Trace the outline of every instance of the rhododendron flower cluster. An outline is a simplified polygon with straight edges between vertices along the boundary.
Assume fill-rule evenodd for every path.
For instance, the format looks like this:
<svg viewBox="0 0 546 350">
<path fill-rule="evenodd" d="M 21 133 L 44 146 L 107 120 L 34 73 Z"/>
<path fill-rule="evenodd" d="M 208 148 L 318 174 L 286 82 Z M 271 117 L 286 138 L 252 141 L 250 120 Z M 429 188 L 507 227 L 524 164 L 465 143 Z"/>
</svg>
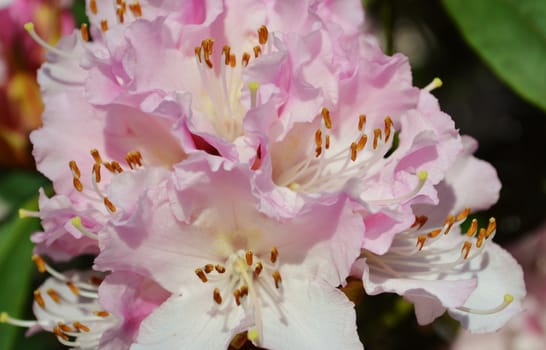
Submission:
<svg viewBox="0 0 546 350">
<path fill-rule="evenodd" d="M 418 321 L 427 324 L 447 310 L 471 331 L 489 331 L 501 327 L 519 308 L 525 290 L 520 269 L 511 256 L 491 241 L 497 229 L 493 218 L 483 229 L 475 221 L 463 237 L 459 227 L 472 209 L 483 209 L 496 201 L 500 186 L 493 167 L 473 157 L 475 141 L 460 137 L 450 117 L 442 112 L 430 92 L 438 82 L 422 90 L 413 86 L 408 61 L 403 55 L 385 56 L 372 38 L 362 32 L 363 21 L 360 1 L 134 1 L 87 1 L 90 22 L 52 46 L 38 76 L 45 105 L 42 128 L 31 134 L 38 169 L 53 182 L 55 196 L 40 195 L 40 211 L 20 214 L 41 218 L 43 230 L 32 235 L 38 268 L 52 275 L 35 293 L 36 321 L 17 320 L 4 313 L 1 321 L 53 332 L 63 344 L 79 348 L 120 349 L 225 348 L 239 336 L 261 347 L 275 349 L 360 349 L 353 305 L 339 289 L 350 275 L 363 279 L 367 293 L 396 292 L 415 304 Z M 92 272 L 57 271 L 45 261 L 64 261 L 81 254 L 94 254 Z M 40 41 L 31 24 L 25 25 L 31 36 Z"/>
</svg>

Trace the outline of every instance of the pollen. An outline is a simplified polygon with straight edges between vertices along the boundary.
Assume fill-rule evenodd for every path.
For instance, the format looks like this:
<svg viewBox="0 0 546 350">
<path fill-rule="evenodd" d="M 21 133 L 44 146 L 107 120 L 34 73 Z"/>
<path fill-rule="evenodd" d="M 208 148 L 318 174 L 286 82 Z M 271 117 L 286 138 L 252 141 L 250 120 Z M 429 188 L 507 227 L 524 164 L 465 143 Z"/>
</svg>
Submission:
<svg viewBox="0 0 546 350">
<path fill-rule="evenodd" d="M 116 208 L 112 202 L 106 197 L 105 196 L 103 200 L 104 204 L 109 211 L 111 213 L 115 213 L 117 209 Z"/>
<path fill-rule="evenodd" d="M 382 132 L 381 129 L 377 128 L 375 129 L 374 130 L 373 147 L 374 151 L 377 148 L 379 140 L 381 140 L 382 136 Z"/>
<path fill-rule="evenodd" d="M 126 159 L 128 166 L 129 164 L 130 169 L 133 169 L 137 167 L 141 167 L 142 165 L 142 156 L 140 152 L 138 151 L 132 151 L 127 154 Z"/>
<path fill-rule="evenodd" d="M 324 107 L 321 112 L 322 118 L 327 129 L 331 129 L 332 127 L 332 122 L 329 109 L 325 107 Z"/>
<path fill-rule="evenodd" d="M 262 51 L 260 46 L 255 46 L 254 48 L 253 46 L 254 57 L 257 58 L 262 54 Z"/>
<path fill-rule="evenodd" d="M 243 66 L 243 67 L 247 67 L 249 63 L 251 57 L 249 53 L 245 52 L 242 56 L 241 62 Z"/>
<path fill-rule="evenodd" d="M 206 264 L 204 267 L 204 272 L 207 274 L 212 273 L 210 272 L 214 271 L 214 265 L 212 264 Z"/>
<path fill-rule="evenodd" d="M 469 227 L 466 234 L 468 237 L 472 237 L 476 233 L 478 226 L 478 221 L 477 219 L 473 219 L 470 226 Z"/>
<path fill-rule="evenodd" d="M 263 269 L 263 266 L 261 262 L 258 262 L 255 267 L 254 272 L 255 276 L 258 277 Z"/>
<path fill-rule="evenodd" d="M 129 4 L 129 9 L 132 13 L 134 17 L 138 17 L 137 18 L 142 16 L 142 10 L 141 6 L 138 1 L 137 1 L 132 4 Z"/>
<path fill-rule="evenodd" d="M 391 128 L 393 123 L 390 117 L 388 116 L 387 116 L 384 121 L 385 143 L 386 141 L 387 143 L 389 139 L 391 134 Z"/>
<path fill-rule="evenodd" d="M 252 266 L 253 262 L 253 254 L 251 250 L 247 250 L 245 254 L 245 256 L 246 262 L 248 266 Z"/>
<path fill-rule="evenodd" d="M 69 326 L 61 322 L 58 322 L 58 327 L 64 332 L 73 332 L 73 329 Z"/>
<path fill-rule="evenodd" d="M 215 264 L 215 269 L 218 273 L 222 274 L 225 273 L 226 270 L 225 267 L 219 264 L 217 264 L 216 266 Z"/>
<path fill-rule="evenodd" d="M 366 115 L 363 114 L 359 116 L 358 125 L 358 131 L 362 131 L 365 125 L 366 121 Z"/>
<path fill-rule="evenodd" d="M 485 237 L 488 238 L 496 231 L 496 219 L 492 217 L 492 218 L 489 219 L 489 223 L 487 228 Z"/>
<path fill-rule="evenodd" d="M 471 209 L 469 208 L 465 208 L 462 212 L 457 215 L 456 220 L 457 221 L 461 221 L 466 219 L 470 213 Z"/>
<path fill-rule="evenodd" d="M 92 171 L 95 176 L 95 179 L 96 183 L 100 183 L 101 179 L 101 175 L 100 171 L 101 167 L 101 164 L 95 163 L 93 166 L 93 171 Z"/>
</svg>

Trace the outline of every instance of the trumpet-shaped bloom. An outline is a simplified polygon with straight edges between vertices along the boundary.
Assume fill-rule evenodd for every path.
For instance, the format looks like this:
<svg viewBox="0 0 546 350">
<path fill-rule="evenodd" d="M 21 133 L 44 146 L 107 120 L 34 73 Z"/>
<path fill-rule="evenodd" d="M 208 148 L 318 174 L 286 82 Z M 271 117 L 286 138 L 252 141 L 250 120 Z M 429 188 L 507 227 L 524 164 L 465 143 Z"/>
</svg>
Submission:
<svg viewBox="0 0 546 350">
<path fill-rule="evenodd" d="M 467 219 L 470 209 L 460 209 L 475 204 L 479 209 L 490 205 L 496 200 L 500 186 L 494 170 L 490 165 L 473 157 L 475 142 L 467 137 L 465 151 L 461 154 L 444 182 L 440 184 L 440 205 L 436 207 L 423 205 L 415 208 L 416 213 L 424 214 L 416 217 L 414 225 L 396 235 L 390 248 L 385 254 L 379 255 L 363 250 L 362 259 L 355 264 L 355 273 L 362 273 L 366 291 L 370 294 L 394 292 L 414 303 L 417 318 L 420 324 L 429 323 L 448 310 L 451 316 L 460 321 L 464 327 L 474 332 L 484 332 L 496 330 L 506 323 L 510 318 L 521 310 L 521 301 L 526 293 L 521 268 L 508 252 L 491 242 L 496 230 L 495 220 L 491 219 L 486 227 L 479 229 L 477 220 L 473 220 L 465 235 L 461 235 L 460 224 Z M 469 185 L 483 184 L 485 190 L 477 196 L 467 195 Z M 455 212 L 443 221 L 440 216 L 444 210 Z M 462 186 L 467 186 L 466 191 L 459 192 Z"/>
<path fill-rule="evenodd" d="M 284 222 L 256 209 L 257 199 L 252 191 L 252 170 L 223 161 L 197 158 L 186 161 L 175 167 L 173 178 L 150 190 L 140 201 L 136 214 L 122 226 L 111 222 L 100 234 L 101 252 L 95 262 L 95 267 L 102 270 L 132 271 L 148 275 L 174 295 L 145 320 L 137 340 L 137 349 L 168 348 L 226 348 L 236 334 L 247 331 L 250 339 L 261 346 L 278 349 L 294 349 L 306 346 L 320 347 L 361 348 L 355 329 L 355 315 L 352 305 L 336 287 L 344 283 L 352 263 L 359 253 L 362 225 L 361 217 L 354 215 L 345 199 L 330 205 L 310 204 L 303 215 Z"/>
</svg>

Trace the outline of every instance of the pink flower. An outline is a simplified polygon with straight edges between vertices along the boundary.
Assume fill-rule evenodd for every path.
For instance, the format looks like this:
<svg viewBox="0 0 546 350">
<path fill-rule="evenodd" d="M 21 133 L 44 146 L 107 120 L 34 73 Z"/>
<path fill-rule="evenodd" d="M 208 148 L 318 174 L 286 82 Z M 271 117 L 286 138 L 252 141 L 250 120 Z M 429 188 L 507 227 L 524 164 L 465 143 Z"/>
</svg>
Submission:
<svg viewBox="0 0 546 350">
<path fill-rule="evenodd" d="M 416 317 L 420 324 L 427 324 L 448 310 L 451 316 L 460 321 L 464 327 L 474 332 L 485 332 L 497 330 L 521 309 L 521 301 L 526 293 L 521 268 L 508 252 L 491 242 L 496 230 L 496 222 L 491 218 L 487 227 L 479 229 L 477 220 L 473 220 L 465 236 L 461 235 L 459 226 L 467 217 L 470 211 L 467 207 L 484 208 L 490 205 L 497 199 L 500 186 L 494 170 L 490 165 L 473 157 L 476 144 L 473 139 L 464 138 L 465 149 L 448 173 L 445 180 L 438 186 L 440 201 L 438 206 L 421 205 L 415 207 L 415 212 L 424 216 L 416 216 L 414 225 L 396 235 L 390 248 L 386 253 L 380 255 L 364 250 L 361 259 L 356 263 L 354 273 L 362 275 L 366 292 L 373 295 L 384 292 L 395 292 L 415 304 Z M 480 191 L 471 191 L 478 187 Z"/>
<path fill-rule="evenodd" d="M 246 331 L 255 344 L 274 349 L 295 349 L 304 346 L 346 348 L 362 348 L 356 333 L 354 307 L 336 287 L 344 283 L 352 263 L 359 252 L 362 224 L 359 216 L 353 214 L 345 199 L 329 205 L 310 204 L 300 216 L 288 221 L 281 221 L 255 209 L 258 200 L 252 190 L 252 171 L 242 166 L 206 156 L 187 160 L 175 167 L 173 178 L 151 189 L 140 201 L 135 215 L 123 225 L 112 222 L 100 234 L 101 252 L 95 261 L 95 268 L 102 270 L 129 271 L 147 274 L 174 295 L 144 321 L 137 341 L 139 349 L 164 348 L 226 348 L 235 334 Z"/>
</svg>

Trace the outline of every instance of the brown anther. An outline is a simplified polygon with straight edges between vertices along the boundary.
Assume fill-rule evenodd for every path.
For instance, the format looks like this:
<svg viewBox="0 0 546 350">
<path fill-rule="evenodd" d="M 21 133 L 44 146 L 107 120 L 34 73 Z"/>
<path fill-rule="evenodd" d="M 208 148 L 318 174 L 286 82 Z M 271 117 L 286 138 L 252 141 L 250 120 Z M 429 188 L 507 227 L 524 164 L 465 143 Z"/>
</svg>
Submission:
<svg viewBox="0 0 546 350">
<path fill-rule="evenodd" d="M 230 46 L 226 46 L 228 45 L 224 46 L 222 50 L 222 54 L 224 55 L 224 62 L 226 66 L 229 65 L 230 65 L 230 56 L 231 58 L 230 50 L 231 50 Z"/>
<path fill-rule="evenodd" d="M 93 276 L 89 278 L 89 283 L 90 283 L 97 286 L 101 285 L 104 279 L 96 276 Z"/>
<path fill-rule="evenodd" d="M 363 150 L 366 144 L 368 139 L 367 135 L 362 135 L 359 140 L 357 144 L 357 151 L 359 151 Z"/>
<path fill-rule="evenodd" d="M 108 30 L 108 21 L 106 19 L 102 19 L 104 20 L 101 20 L 100 25 L 101 23 L 101 29 L 104 33 L 105 32 Z"/>
<path fill-rule="evenodd" d="M 93 166 L 93 173 L 95 176 L 95 182 L 98 183 L 101 181 L 101 175 L 100 171 L 101 167 L 101 164 L 95 163 Z"/>
<path fill-rule="evenodd" d="M 75 189 L 79 192 L 82 192 L 83 190 L 83 185 L 79 179 L 79 178 L 74 177 L 73 180 L 73 185 Z"/>
<path fill-rule="evenodd" d="M 258 36 L 259 42 L 262 46 L 263 45 L 267 42 L 268 38 L 268 30 L 266 26 L 264 25 L 262 25 L 258 30 Z"/>
<path fill-rule="evenodd" d="M 73 174 L 73 176 L 79 178 L 81 175 L 81 173 L 78 167 L 76 162 L 73 160 L 72 159 L 69 163 L 69 167 Z"/>
<path fill-rule="evenodd" d="M 496 222 L 495 218 L 491 217 L 489 220 L 489 223 L 486 232 L 486 236 L 484 237 L 489 238 L 494 231 L 495 233 L 496 227 Z"/>
<path fill-rule="evenodd" d="M 203 283 L 205 283 L 209 280 L 208 279 L 205 273 L 201 268 L 197 268 L 195 271 L 195 273 L 200 279 Z"/>
<path fill-rule="evenodd" d="M 262 51 L 260 46 L 255 46 L 254 48 L 253 46 L 254 57 L 257 58 L 261 55 Z"/>
<path fill-rule="evenodd" d="M 133 169 L 138 166 L 142 166 L 142 156 L 140 152 L 138 151 L 132 151 L 127 153 L 126 157 L 126 161 L 130 168 L 131 169 Z"/>
<path fill-rule="evenodd" d="M 322 151 L 322 147 L 320 146 L 319 146 L 315 148 L 315 157 L 317 157 L 317 158 L 321 155 Z"/>
<path fill-rule="evenodd" d="M 274 278 L 275 286 L 278 289 L 280 287 L 280 283 L 282 280 L 281 276 L 279 271 L 274 271 L 272 274 L 273 280 Z"/>
<path fill-rule="evenodd" d="M 214 270 L 214 265 L 212 264 L 206 264 L 204 267 L 204 272 L 208 274 Z"/>
<path fill-rule="evenodd" d="M 351 159 L 353 162 L 356 161 L 357 157 L 358 147 L 357 143 L 353 142 L 352 142 L 350 147 L 351 155 L 350 154 Z"/>
<path fill-rule="evenodd" d="M 455 222 L 455 218 L 453 215 L 449 215 L 444 224 L 445 228 L 445 234 L 447 235 Z"/>
<path fill-rule="evenodd" d="M 270 259 L 271 263 L 275 264 L 278 258 L 279 253 L 277 247 L 273 247 L 271 250 L 270 255 Z"/>
<path fill-rule="evenodd" d="M 418 247 L 419 251 L 421 251 L 423 247 L 426 240 L 426 236 L 424 235 L 419 235 L 417 238 L 417 242 L 416 246 Z"/>
<path fill-rule="evenodd" d="M 244 68 L 245 67 L 249 64 L 249 62 L 251 57 L 249 53 L 245 52 L 246 53 L 243 53 L 241 62 Z"/>
<path fill-rule="evenodd" d="M 222 302 L 222 298 L 220 292 L 221 291 L 217 288 L 215 288 L 213 292 L 213 298 L 216 303 L 220 305 Z"/>
<path fill-rule="evenodd" d="M 101 310 L 102 311 L 94 311 L 93 314 L 99 317 L 100 317 L 104 318 L 109 316 L 110 314 L 109 312 Z"/>
<path fill-rule="evenodd" d="M 119 23 L 123 24 L 124 22 L 124 17 L 125 11 L 123 7 L 121 8 L 117 8 L 116 10 L 116 14 L 118 17 Z"/>
<path fill-rule="evenodd" d="M 424 216 L 417 216 L 415 217 L 415 221 L 412 227 L 416 227 L 419 228 L 423 227 L 428 220 L 428 217 L 423 215 Z"/>
<path fill-rule="evenodd" d="M 462 221 L 466 219 L 470 213 L 471 209 L 470 208 L 466 208 L 458 214 L 456 218 L 456 221 Z"/>
<path fill-rule="evenodd" d="M 478 221 L 477 219 L 473 219 L 470 226 L 469 227 L 466 233 L 467 236 L 472 237 L 476 233 L 478 226 Z"/>
<path fill-rule="evenodd" d="M 69 326 L 61 322 L 58 322 L 58 327 L 64 332 L 73 332 L 74 330 Z"/>
<path fill-rule="evenodd" d="M 44 260 L 38 255 L 34 255 L 33 254 L 32 259 L 35 264 L 37 268 L 40 273 L 44 273 L 46 270 L 46 265 Z"/>
<path fill-rule="evenodd" d="M 205 60 L 206 65 L 207 63 L 208 68 L 212 69 L 213 68 L 213 64 L 209 57 L 206 57 Z"/>
<path fill-rule="evenodd" d="M 359 116 L 358 127 L 358 131 L 362 131 L 365 125 L 366 121 L 366 114 L 365 116 L 364 114 Z"/>
<path fill-rule="evenodd" d="M 195 47 L 195 54 L 198 59 L 199 63 L 202 63 L 201 54 L 201 50 L 202 50 L 201 46 L 197 46 L 199 47 Z"/>
<path fill-rule="evenodd" d="M 115 213 L 117 209 L 116 208 L 112 202 L 106 197 L 104 197 L 103 202 L 106 207 L 111 213 Z"/>
<path fill-rule="evenodd" d="M 81 36 L 83 41 L 89 41 L 89 36 L 88 25 L 86 23 L 82 23 L 80 29 Z"/>
<path fill-rule="evenodd" d="M 69 337 L 65 334 L 62 331 L 58 326 L 57 326 L 53 328 L 53 332 L 57 337 L 61 338 L 66 341 L 70 340 L 69 339 Z"/>
<path fill-rule="evenodd" d="M 241 297 L 243 297 L 247 295 L 248 295 L 249 289 L 247 285 L 242 285 L 240 289 L 241 293 Z"/>
<path fill-rule="evenodd" d="M 34 298 L 37 304 L 43 309 L 45 309 L 45 302 L 40 291 L 38 289 L 34 291 Z"/>
<path fill-rule="evenodd" d="M 477 248 L 481 248 L 482 245 L 484 240 L 486 237 L 486 230 L 485 228 L 481 228 L 478 235 L 476 242 L 476 246 Z"/>
<path fill-rule="evenodd" d="M 123 169 L 120 164 L 116 161 L 112 161 L 110 164 L 114 170 L 114 173 L 122 173 L 123 171 Z"/>
<path fill-rule="evenodd" d="M 230 67 L 234 68 L 235 66 L 236 68 L 236 56 L 233 54 L 230 55 L 229 63 Z"/>
<path fill-rule="evenodd" d="M 69 288 L 74 295 L 79 295 L 80 293 L 79 289 L 75 284 L 74 282 L 70 281 L 66 282 L 66 283 Z"/>
<path fill-rule="evenodd" d="M 319 129 L 317 129 L 315 133 L 315 144 L 317 148 L 322 146 L 322 131 Z"/>
<path fill-rule="evenodd" d="M 210 38 L 207 38 L 202 41 L 201 45 L 203 48 L 205 57 L 209 57 L 213 54 L 214 39 Z"/>
<path fill-rule="evenodd" d="M 241 305 L 240 304 L 241 291 L 239 289 L 235 289 L 237 290 L 234 290 L 233 295 L 237 306 Z"/>
<path fill-rule="evenodd" d="M 430 231 L 427 235 L 428 237 L 433 238 L 437 237 L 442 231 L 442 229 L 437 229 Z"/>
<path fill-rule="evenodd" d="M 467 259 L 469 255 L 471 247 L 472 247 L 472 243 L 468 241 L 465 241 L 461 250 L 462 253 L 464 253 L 464 259 Z"/>
<path fill-rule="evenodd" d="M 245 257 L 247 265 L 250 266 L 253 264 L 253 255 L 254 255 L 252 251 L 251 250 L 247 250 L 245 254 Z"/>
<path fill-rule="evenodd" d="M 96 0 L 91 0 L 89 6 L 91 11 L 95 16 L 98 12 L 98 10 Z"/>
<path fill-rule="evenodd" d="M 50 288 L 47 291 L 47 293 L 54 302 L 58 304 L 60 303 L 60 296 L 54 289 Z"/>
<path fill-rule="evenodd" d="M 328 108 L 324 107 L 321 111 L 322 118 L 327 129 L 331 129 L 332 127 L 332 123 L 330 115 L 330 112 Z"/>
<path fill-rule="evenodd" d="M 390 117 L 388 116 L 387 116 L 384 121 L 385 143 L 386 141 L 387 143 L 391 134 L 391 128 L 393 123 Z"/>
<path fill-rule="evenodd" d="M 382 132 L 381 129 L 377 128 L 378 129 L 374 129 L 373 147 L 374 151 L 376 149 L 378 145 L 378 141 L 380 140 L 382 136 Z"/>
<path fill-rule="evenodd" d="M 254 272 L 255 276 L 258 277 L 263 269 L 263 266 L 261 262 L 258 262 L 255 267 Z"/>
<path fill-rule="evenodd" d="M 75 328 L 79 331 L 88 332 L 90 331 L 89 327 L 77 321 L 73 323 L 74 328 Z"/>
<path fill-rule="evenodd" d="M 330 135 L 326 135 L 325 138 L 325 149 L 329 149 L 330 145 Z"/>
<path fill-rule="evenodd" d="M 104 162 L 103 164 L 106 169 L 113 173 L 115 172 L 115 170 L 112 164 L 108 162 Z"/>
<path fill-rule="evenodd" d="M 218 273 L 222 274 L 226 271 L 225 267 L 219 264 L 217 264 L 216 266 L 215 264 L 215 269 Z"/>
<path fill-rule="evenodd" d="M 91 155 L 95 162 L 95 163 L 100 164 L 102 163 L 102 159 L 100 154 L 98 150 L 96 149 L 92 149 L 90 152 Z"/>
<path fill-rule="evenodd" d="M 134 2 L 136 3 L 130 4 L 128 5 L 129 9 L 132 13 L 134 17 L 141 17 L 142 15 L 142 9 L 138 1 Z"/>
</svg>

